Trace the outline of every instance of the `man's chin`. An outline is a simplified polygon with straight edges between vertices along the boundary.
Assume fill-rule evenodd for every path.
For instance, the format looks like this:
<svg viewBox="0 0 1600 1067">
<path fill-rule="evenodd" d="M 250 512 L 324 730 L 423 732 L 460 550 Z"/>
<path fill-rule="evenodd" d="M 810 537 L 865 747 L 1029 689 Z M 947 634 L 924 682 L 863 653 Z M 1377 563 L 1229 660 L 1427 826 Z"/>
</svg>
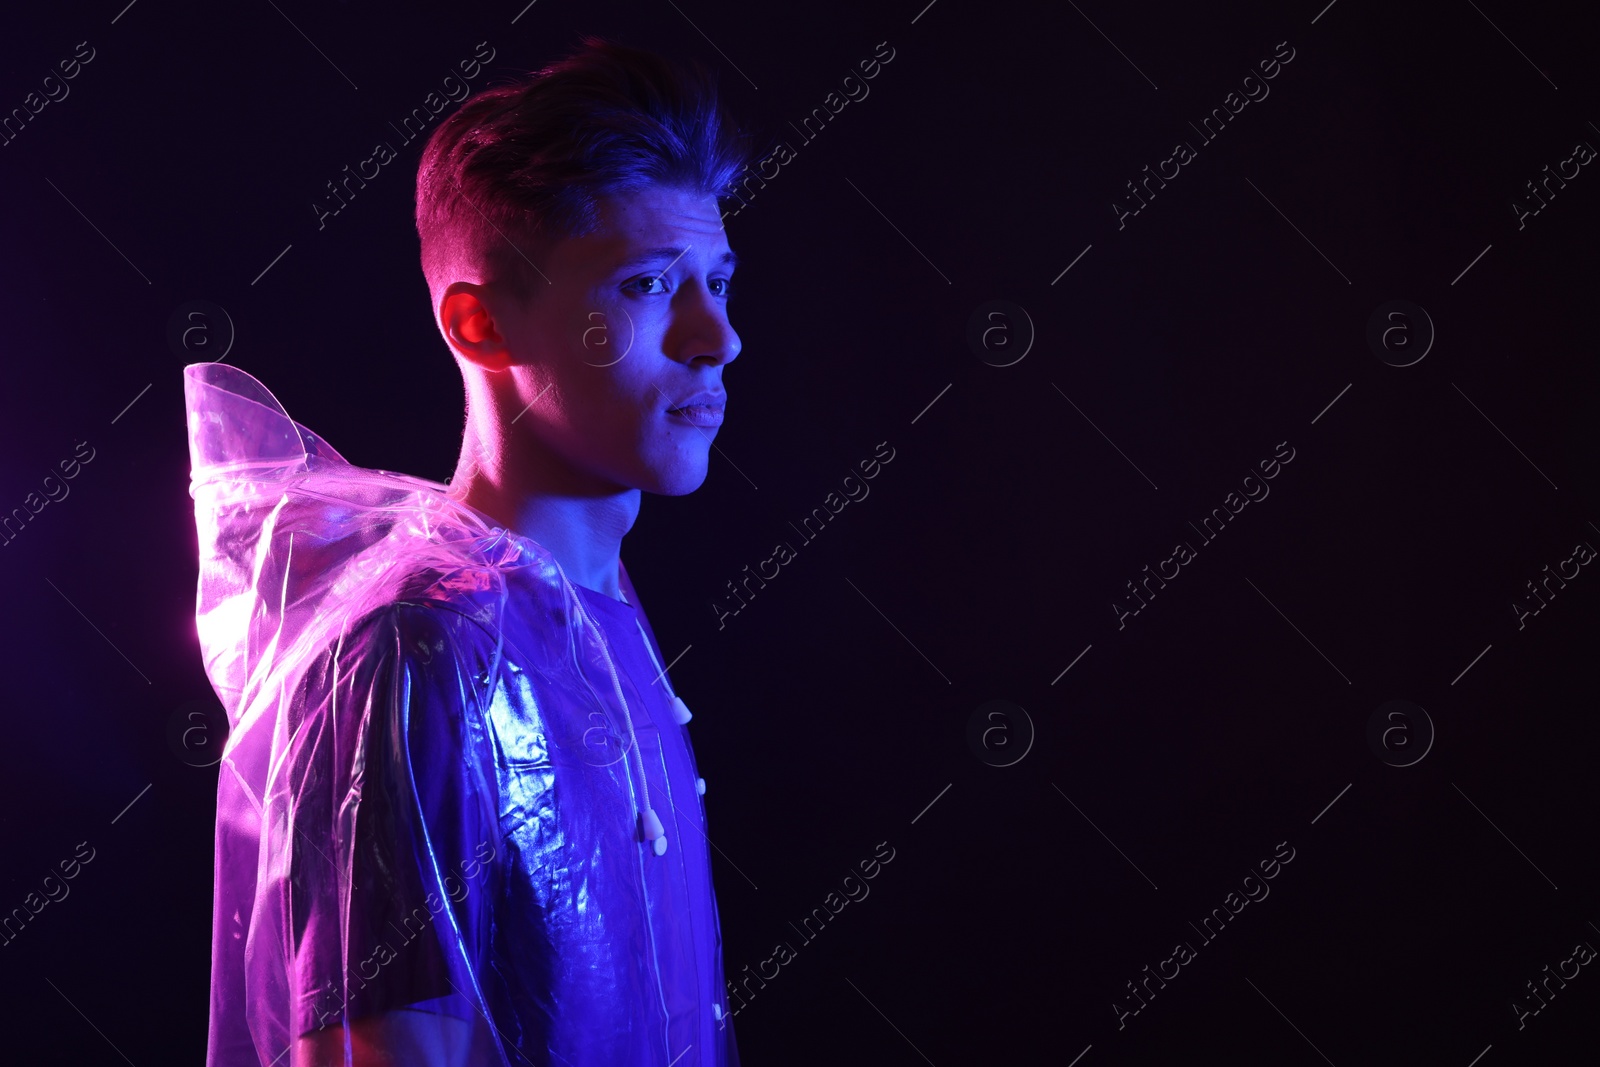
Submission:
<svg viewBox="0 0 1600 1067">
<path fill-rule="evenodd" d="M 705 482 L 707 475 L 707 463 L 703 461 L 697 464 L 686 464 L 667 470 L 653 471 L 650 483 L 640 487 L 645 491 L 664 496 L 680 496 L 690 494 L 699 488 Z"/>
</svg>

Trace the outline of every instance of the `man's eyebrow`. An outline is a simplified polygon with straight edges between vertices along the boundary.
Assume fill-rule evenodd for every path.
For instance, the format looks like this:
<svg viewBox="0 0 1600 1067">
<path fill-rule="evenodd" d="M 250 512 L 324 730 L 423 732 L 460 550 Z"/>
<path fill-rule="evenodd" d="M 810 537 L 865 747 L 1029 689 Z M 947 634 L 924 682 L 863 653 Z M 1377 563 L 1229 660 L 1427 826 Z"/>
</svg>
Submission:
<svg viewBox="0 0 1600 1067">
<path fill-rule="evenodd" d="M 679 247 L 661 247 L 644 251 L 632 256 L 618 264 L 619 269 L 640 265 L 663 259 L 674 262 L 687 252 L 687 248 Z M 730 250 L 723 253 L 717 261 L 719 265 L 724 264 L 731 269 L 738 267 L 739 257 Z"/>
</svg>

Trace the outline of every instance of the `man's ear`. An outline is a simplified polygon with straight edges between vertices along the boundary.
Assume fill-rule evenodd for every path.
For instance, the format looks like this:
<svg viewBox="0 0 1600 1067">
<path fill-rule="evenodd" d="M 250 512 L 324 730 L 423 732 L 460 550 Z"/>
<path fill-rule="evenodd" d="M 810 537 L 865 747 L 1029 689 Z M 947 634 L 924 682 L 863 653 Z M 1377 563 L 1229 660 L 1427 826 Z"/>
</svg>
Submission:
<svg viewBox="0 0 1600 1067">
<path fill-rule="evenodd" d="M 439 309 L 440 327 L 447 342 L 458 355 L 484 370 L 499 371 L 507 369 L 512 363 L 511 354 L 490 309 L 486 287 L 475 283 L 458 281 L 450 284 L 444 292 Z"/>
</svg>

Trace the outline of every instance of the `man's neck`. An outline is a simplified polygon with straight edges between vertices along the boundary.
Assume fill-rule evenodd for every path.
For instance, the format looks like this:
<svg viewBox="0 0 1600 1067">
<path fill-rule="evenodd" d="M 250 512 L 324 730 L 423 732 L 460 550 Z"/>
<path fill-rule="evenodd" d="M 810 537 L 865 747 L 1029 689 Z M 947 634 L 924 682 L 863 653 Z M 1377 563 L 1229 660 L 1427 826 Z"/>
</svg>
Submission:
<svg viewBox="0 0 1600 1067">
<path fill-rule="evenodd" d="M 466 446 L 448 494 L 493 519 L 511 531 L 531 539 L 551 553 L 572 583 L 621 600 L 619 565 L 621 542 L 636 520 L 640 504 L 640 490 L 630 488 L 610 495 L 579 494 L 557 484 L 568 481 L 536 456 L 520 455 L 516 461 L 493 455 L 488 462 L 476 461 Z"/>
</svg>

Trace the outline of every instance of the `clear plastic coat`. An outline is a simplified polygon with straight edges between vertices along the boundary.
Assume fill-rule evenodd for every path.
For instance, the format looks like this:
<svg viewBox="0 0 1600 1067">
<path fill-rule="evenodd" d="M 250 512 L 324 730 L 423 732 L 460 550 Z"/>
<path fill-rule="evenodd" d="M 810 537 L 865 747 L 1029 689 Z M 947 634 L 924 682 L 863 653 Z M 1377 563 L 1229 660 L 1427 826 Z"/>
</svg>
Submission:
<svg viewBox="0 0 1600 1067">
<path fill-rule="evenodd" d="M 700 795 L 686 729 L 665 710 L 671 691 L 625 668 L 644 654 L 660 658 L 641 614 L 633 635 L 632 607 L 571 585 L 547 551 L 448 497 L 444 484 L 354 466 L 288 415 L 256 378 L 224 364 L 194 364 L 184 371 L 200 564 L 196 623 L 207 672 L 229 715 L 230 733 L 219 769 L 209 1067 L 362 1063 L 381 1052 L 406 1065 L 737 1065 L 731 1019 L 722 1009 L 721 950 Z"/>
</svg>

